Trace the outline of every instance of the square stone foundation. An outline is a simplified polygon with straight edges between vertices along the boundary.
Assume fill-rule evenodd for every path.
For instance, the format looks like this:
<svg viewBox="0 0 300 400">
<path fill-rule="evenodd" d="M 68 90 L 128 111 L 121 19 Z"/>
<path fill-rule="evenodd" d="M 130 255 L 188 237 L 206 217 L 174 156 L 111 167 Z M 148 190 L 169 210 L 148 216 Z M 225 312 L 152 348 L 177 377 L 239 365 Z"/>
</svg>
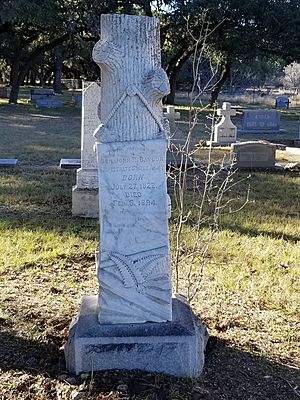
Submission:
<svg viewBox="0 0 300 400">
<path fill-rule="evenodd" d="M 98 189 L 79 189 L 76 185 L 72 189 L 72 215 L 81 217 L 90 218 L 99 218 L 99 202 Z"/>
<path fill-rule="evenodd" d="M 159 372 L 177 376 L 196 377 L 201 374 L 204 364 L 204 353 L 208 337 L 206 326 L 194 315 L 188 304 L 181 296 L 175 295 L 172 300 L 173 321 L 162 323 L 124 324 L 99 324 L 97 316 L 98 310 L 98 296 L 85 296 L 82 301 L 80 313 L 71 323 L 68 341 L 65 347 L 65 355 L 67 368 L 69 372 L 76 374 L 83 372 L 97 371 L 113 369 L 122 369 L 131 370 L 138 369 L 150 372 Z"/>
</svg>

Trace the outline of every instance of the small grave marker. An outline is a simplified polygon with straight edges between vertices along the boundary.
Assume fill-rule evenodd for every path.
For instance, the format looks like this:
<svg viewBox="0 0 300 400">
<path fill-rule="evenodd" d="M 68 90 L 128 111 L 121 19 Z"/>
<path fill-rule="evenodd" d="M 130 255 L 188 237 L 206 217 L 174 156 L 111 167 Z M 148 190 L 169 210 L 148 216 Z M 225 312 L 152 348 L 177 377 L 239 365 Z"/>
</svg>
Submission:
<svg viewBox="0 0 300 400">
<path fill-rule="evenodd" d="M 0 159 L 0 167 L 7 167 L 16 166 L 18 161 L 17 159 Z"/>
<path fill-rule="evenodd" d="M 247 168 L 251 169 L 262 168 L 275 168 L 275 161 L 276 145 L 267 142 L 261 141 L 250 141 L 233 144 L 231 146 L 231 152 L 234 156 L 236 160 L 238 168 Z"/>
<path fill-rule="evenodd" d="M 81 164 L 81 160 L 79 159 L 61 159 L 60 162 L 60 168 L 65 169 L 80 168 Z"/>
<path fill-rule="evenodd" d="M 37 88 L 35 89 L 31 89 L 30 94 L 30 98 L 31 102 L 35 102 L 39 99 L 46 98 L 51 98 L 55 96 L 55 94 L 53 90 L 45 88 Z"/>
<path fill-rule="evenodd" d="M 36 100 L 36 107 L 39 108 L 61 108 L 62 106 L 62 102 L 61 100 L 44 98 L 40 98 Z"/>
<path fill-rule="evenodd" d="M 173 106 L 167 106 L 167 112 L 164 113 L 164 117 L 168 119 L 169 122 L 170 132 L 171 135 L 175 133 L 177 129 L 176 123 L 177 122 L 175 121 L 180 119 L 180 114 L 179 112 L 175 112 L 175 107 Z"/>
<path fill-rule="evenodd" d="M 277 108 L 288 109 L 289 107 L 289 102 L 290 104 L 289 97 L 286 95 L 276 96 L 275 107 Z"/>
</svg>

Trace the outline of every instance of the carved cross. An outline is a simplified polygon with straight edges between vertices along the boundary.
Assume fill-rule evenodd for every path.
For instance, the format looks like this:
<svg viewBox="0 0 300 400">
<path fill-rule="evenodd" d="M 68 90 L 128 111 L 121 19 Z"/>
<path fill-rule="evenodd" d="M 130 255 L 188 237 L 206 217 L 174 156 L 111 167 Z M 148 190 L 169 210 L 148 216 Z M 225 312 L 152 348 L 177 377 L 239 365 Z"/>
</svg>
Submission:
<svg viewBox="0 0 300 400">
<path fill-rule="evenodd" d="M 169 121 L 170 128 L 170 132 L 173 133 L 176 131 L 176 126 L 175 121 L 180 119 L 180 114 L 179 112 L 175 112 L 175 107 L 173 106 L 167 106 L 167 111 L 168 112 L 164 113 L 164 117 L 168 119 Z"/>
<path fill-rule="evenodd" d="M 236 114 L 236 110 L 231 108 L 231 103 L 227 102 L 223 102 L 222 107 L 222 108 L 217 110 L 217 114 L 220 116 L 223 116 L 224 119 L 229 118 L 229 121 L 231 116 L 235 116 Z"/>
</svg>

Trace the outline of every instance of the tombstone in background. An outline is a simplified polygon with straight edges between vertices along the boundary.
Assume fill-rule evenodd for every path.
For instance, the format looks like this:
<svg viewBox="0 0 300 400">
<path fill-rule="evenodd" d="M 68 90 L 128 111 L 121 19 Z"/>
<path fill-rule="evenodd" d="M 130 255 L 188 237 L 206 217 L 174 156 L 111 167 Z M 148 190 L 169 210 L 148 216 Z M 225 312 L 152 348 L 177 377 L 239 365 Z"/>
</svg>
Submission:
<svg viewBox="0 0 300 400">
<path fill-rule="evenodd" d="M 170 106 L 167 106 L 167 111 L 168 112 L 164 113 L 164 117 L 169 121 L 170 134 L 171 136 L 177 131 L 176 120 L 179 120 L 180 118 L 180 114 L 179 112 L 175 112 L 175 108 L 176 107 L 168 105 Z"/>
<path fill-rule="evenodd" d="M 98 218 L 99 213 L 98 180 L 97 159 L 94 146 L 95 144 L 94 132 L 100 124 L 100 98 L 101 90 L 100 85 L 96 82 L 91 82 L 87 87 L 83 87 L 82 100 L 82 113 L 81 136 L 81 168 L 77 171 L 76 184 L 72 190 L 72 215 L 91 218 Z"/>
<path fill-rule="evenodd" d="M 38 99 L 49 99 L 54 97 L 55 95 L 54 91 L 52 89 L 42 88 L 37 88 L 35 89 L 31 89 L 30 94 L 30 98 L 31 102 L 35 103 Z"/>
<path fill-rule="evenodd" d="M 289 102 L 290 104 L 289 97 L 286 95 L 281 95 L 276 97 L 275 106 L 276 108 L 280 108 L 287 109 L 289 108 Z"/>
<path fill-rule="evenodd" d="M 96 132 L 98 165 L 100 208 L 100 249 L 97 261 L 97 271 L 100 288 L 98 296 L 84 297 L 79 315 L 72 324 L 65 352 L 68 370 L 76 373 L 112 369 L 139 369 L 156 372 L 163 372 L 181 376 L 198 376 L 203 368 L 206 329 L 194 315 L 187 303 L 177 296 L 172 297 L 168 232 L 168 201 L 165 170 L 167 142 L 161 100 L 170 90 L 166 73 L 160 68 L 159 23 L 155 18 L 119 14 L 101 16 L 101 39 L 94 48 L 93 58 L 101 66 L 101 96 L 106 99 L 101 104 L 101 124 Z"/>
<path fill-rule="evenodd" d="M 241 169 L 246 168 L 252 169 L 263 168 L 275 168 L 275 163 L 276 145 L 267 142 L 261 141 L 251 141 L 247 142 L 237 143 L 231 145 L 231 155 L 235 158 L 236 162 L 236 166 Z"/>
<path fill-rule="evenodd" d="M 238 130 L 238 133 L 281 133 L 285 131 L 280 128 L 280 112 L 275 110 L 244 110 L 243 114 L 242 125 L 240 130 Z"/>
<path fill-rule="evenodd" d="M 37 109 L 38 108 L 61 108 L 62 106 L 63 105 L 61 100 L 50 98 L 39 98 L 35 101 Z"/>
<path fill-rule="evenodd" d="M 16 159 L 0 159 L 0 167 L 12 167 L 17 165 L 18 160 Z"/>
<path fill-rule="evenodd" d="M 64 158 L 60 160 L 60 164 L 59 167 L 63 169 L 69 169 L 80 168 L 81 164 L 81 160 L 79 159 L 68 159 Z"/>
<path fill-rule="evenodd" d="M 206 145 L 221 146 L 225 146 L 230 144 L 236 142 L 237 134 L 237 127 L 233 124 L 231 120 L 231 116 L 236 116 L 236 110 L 231 108 L 231 104 L 228 102 L 223 102 L 222 108 L 217 110 L 217 115 L 221 117 L 220 121 L 215 125 L 214 130 L 213 142 L 208 141 Z"/>
</svg>

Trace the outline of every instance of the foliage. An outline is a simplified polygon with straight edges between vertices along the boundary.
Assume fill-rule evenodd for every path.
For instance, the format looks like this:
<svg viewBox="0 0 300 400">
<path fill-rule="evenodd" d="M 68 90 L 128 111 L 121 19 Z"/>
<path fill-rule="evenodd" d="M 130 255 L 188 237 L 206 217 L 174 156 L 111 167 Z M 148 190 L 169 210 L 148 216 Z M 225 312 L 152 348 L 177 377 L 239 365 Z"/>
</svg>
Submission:
<svg viewBox="0 0 300 400">
<path fill-rule="evenodd" d="M 288 87 L 299 88 L 300 86 L 300 64 L 295 62 L 294 62 L 283 68 L 284 75 L 283 80 L 283 84 Z"/>
</svg>

